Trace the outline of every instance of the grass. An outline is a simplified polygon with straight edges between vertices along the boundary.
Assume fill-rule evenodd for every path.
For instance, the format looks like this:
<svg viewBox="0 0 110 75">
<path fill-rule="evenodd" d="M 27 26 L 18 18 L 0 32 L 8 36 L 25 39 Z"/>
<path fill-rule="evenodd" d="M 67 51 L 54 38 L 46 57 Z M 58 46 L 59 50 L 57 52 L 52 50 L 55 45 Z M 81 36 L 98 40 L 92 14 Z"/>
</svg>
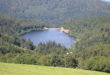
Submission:
<svg viewBox="0 0 110 75">
<path fill-rule="evenodd" d="M 52 67 L 41 66 L 31 65 L 16 64 L 1 63 L 0 64 L 0 75 L 110 75 L 109 73 L 105 73 L 101 72 L 92 71 L 77 69 L 72 69 L 66 68 Z"/>
</svg>

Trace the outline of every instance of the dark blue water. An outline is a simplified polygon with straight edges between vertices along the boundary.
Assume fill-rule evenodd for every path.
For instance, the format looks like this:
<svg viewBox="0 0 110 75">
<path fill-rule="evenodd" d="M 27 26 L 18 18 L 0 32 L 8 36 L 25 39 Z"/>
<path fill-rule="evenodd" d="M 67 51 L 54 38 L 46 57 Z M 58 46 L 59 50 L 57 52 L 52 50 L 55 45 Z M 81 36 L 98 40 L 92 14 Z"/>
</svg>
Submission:
<svg viewBox="0 0 110 75">
<path fill-rule="evenodd" d="M 49 41 L 56 41 L 54 42 L 59 43 L 64 46 L 68 48 L 72 46 L 71 45 L 75 43 L 76 42 L 75 38 L 71 37 L 63 32 L 59 30 L 53 29 L 49 29 L 51 30 L 38 31 L 34 31 L 27 33 L 21 36 L 24 38 L 28 40 L 30 40 L 36 45 L 38 45 L 40 42 L 45 43 Z"/>
</svg>

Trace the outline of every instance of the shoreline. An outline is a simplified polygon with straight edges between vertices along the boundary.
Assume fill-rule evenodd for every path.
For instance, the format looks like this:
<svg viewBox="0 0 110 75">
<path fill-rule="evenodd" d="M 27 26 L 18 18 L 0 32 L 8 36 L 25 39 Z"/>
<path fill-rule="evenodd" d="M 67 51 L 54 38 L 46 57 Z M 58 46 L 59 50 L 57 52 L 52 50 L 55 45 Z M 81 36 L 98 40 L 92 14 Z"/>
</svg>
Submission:
<svg viewBox="0 0 110 75">
<path fill-rule="evenodd" d="M 71 31 L 68 29 L 63 28 L 65 27 L 56 28 L 52 28 L 44 27 L 43 30 L 55 29 L 59 30 L 65 33 L 69 33 Z"/>
<path fill-rule="evenodd" d="M 63 28 L 65 27 L 56 28 L 52 28 L 44 27 L 43 31 L 44 30 L 54 29 L 52 30 L 56 29 L 54 30 L 59 30 L 67 34 L 70 36 L 75 38 L 77 43 L 79 40 L 80 42 L 80 39 L 75 37 L 76 36 L 74 36 L 68 33 L 70 33 L 70 30 L 68 29 Z"/>
<path fill-rule="evenodd" d="M 65 27 L 53 28 L 49 28 L 45 27 L 41 29 L 39 29 L 29 30 L 24 32 L 18 35 L 21 36 L 27 33 L 34 31 L 40 31 L 53 30 L 58 30 L 62 32 L 63 32 L 71 37 L 75 38 L 75 41 L 78 42 L 80 40 L 78 39 L 74 36 L 70 35 L 70 30 L 68 29 L 63 28 Z M 72 46 L 71 44 L 71 46 L 70 49 Z"/>
</svg>

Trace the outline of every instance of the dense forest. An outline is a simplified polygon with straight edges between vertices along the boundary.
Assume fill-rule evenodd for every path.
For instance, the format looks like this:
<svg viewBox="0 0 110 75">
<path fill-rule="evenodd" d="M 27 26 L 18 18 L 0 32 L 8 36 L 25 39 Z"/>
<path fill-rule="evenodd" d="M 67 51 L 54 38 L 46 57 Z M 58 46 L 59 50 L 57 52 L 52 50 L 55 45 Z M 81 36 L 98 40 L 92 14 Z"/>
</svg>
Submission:
<svg viewBox="0 0 110 75">
<path fill-rule="evenodd" d="M 55 24 L 60 23 L 66 20 L 68 20 L 72 18 L 77 18 L 93 16 L 107 16 L 109 15 L 110 17 L 110 3 L 105 2 L 101 0 L 0 0 L 0 13 L 6 14 L 16 17 L 27 19 L 36 19 L 42 21 L 44 21 L 50 24 Z"/>
<path fill-rule="evenodd" d="M 106 17 L 102 16 L 104 17 L 94 17 L 83 19 L 74 19 L 70 21 L 63 23 L 62 25 L 66 28 L 70 29 L 72 31 L 69 33 L 71 36 L 75 36 L 77 38 L 77 42 L 71 49 L 72 52 L 73 50 L 73 55 L 77 58 L 79 58 L 79 67 L 87 69 L 95 70 L 100 71 L 109 71 L 110 67 L 110 59 L 109 61 L 110 55 L 109 56 L 110 52 L 110 16 Z"/>
</svg>

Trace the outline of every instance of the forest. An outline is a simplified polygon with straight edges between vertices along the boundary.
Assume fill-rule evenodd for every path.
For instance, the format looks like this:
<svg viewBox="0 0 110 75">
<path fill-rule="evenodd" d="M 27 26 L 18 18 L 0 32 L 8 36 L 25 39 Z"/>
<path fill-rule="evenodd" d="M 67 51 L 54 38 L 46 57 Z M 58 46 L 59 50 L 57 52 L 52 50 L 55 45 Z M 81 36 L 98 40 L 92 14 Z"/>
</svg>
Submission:
<svg viewBox="0 0 110 75">
<path fill-rule="evenodd" d="M 93 70 L 106 72 L 110 72 L 110 59 L 109 61 L 110 55 L 110 17 L 103 16 L 101 17 L 94 17 L 82 19 L 73 19 L 65 22 L 61 24 L 58 25 L 62 27 L 64 27 L 70 30 L 69 36 L 70 35 L 77 38 L 77 43 L 70 48 L 65 48 L 65 47 L 55 43 L 55 42 L 39 43 L 38 47 L 37 45 L 36 47 L 30 40 L 26 40 L 20 37 L 20 35 L 34 30 L 42 30 L 44 26 L 48 25 L 46 24 L 45 23 L 40 21 L 26 20 L 16 19 L 8 16 L 2 15 L 0 15 L 0 62 L 10 63 L 29 64 L 40 65 L 51 66 L 55 66 L 71 68 L 80 68 L 89 70 Z"/>
<path fill-rule="evenodd" d="M 104 2 L 101 0 L 0 0 L 0 13 L 8 15 L 19 18 L 28 19 L 32 19 L 36 20 L 37 18 L 37 20 L 45 22 L 51 25 L 51 24 L 55 24 L 55 25 L 65 21 L 65 20 L 69 20 L 75 18 L 83 18 L 93 16 L 110 16 L 110 3 Z"/>
<path fill-rule="evenodd" d="M 69 34 L 72 36 L 76 36 L 77 40 L 78 40 L 76 44 L 71 49 L 72 52 L 73 50 L 73 55 L 77 58 L 79 58 L 79 67 L 87 69 L 100 71 L 104 71 L 108 69 L 109 69 L 110 65 L 110 59 L 109 61 L 110 55 L 109 57 L 110 49 L 110 21 L 109 16 L 107 17 L 101 16 L 103 17 L 94 17 L 83 19 L 77 19 L 66 22 L 62 24 L 64 27 L 69 29 L 72 31 Z M 82 62 L 83 61 L 85 62 Z"/>
</svg>

